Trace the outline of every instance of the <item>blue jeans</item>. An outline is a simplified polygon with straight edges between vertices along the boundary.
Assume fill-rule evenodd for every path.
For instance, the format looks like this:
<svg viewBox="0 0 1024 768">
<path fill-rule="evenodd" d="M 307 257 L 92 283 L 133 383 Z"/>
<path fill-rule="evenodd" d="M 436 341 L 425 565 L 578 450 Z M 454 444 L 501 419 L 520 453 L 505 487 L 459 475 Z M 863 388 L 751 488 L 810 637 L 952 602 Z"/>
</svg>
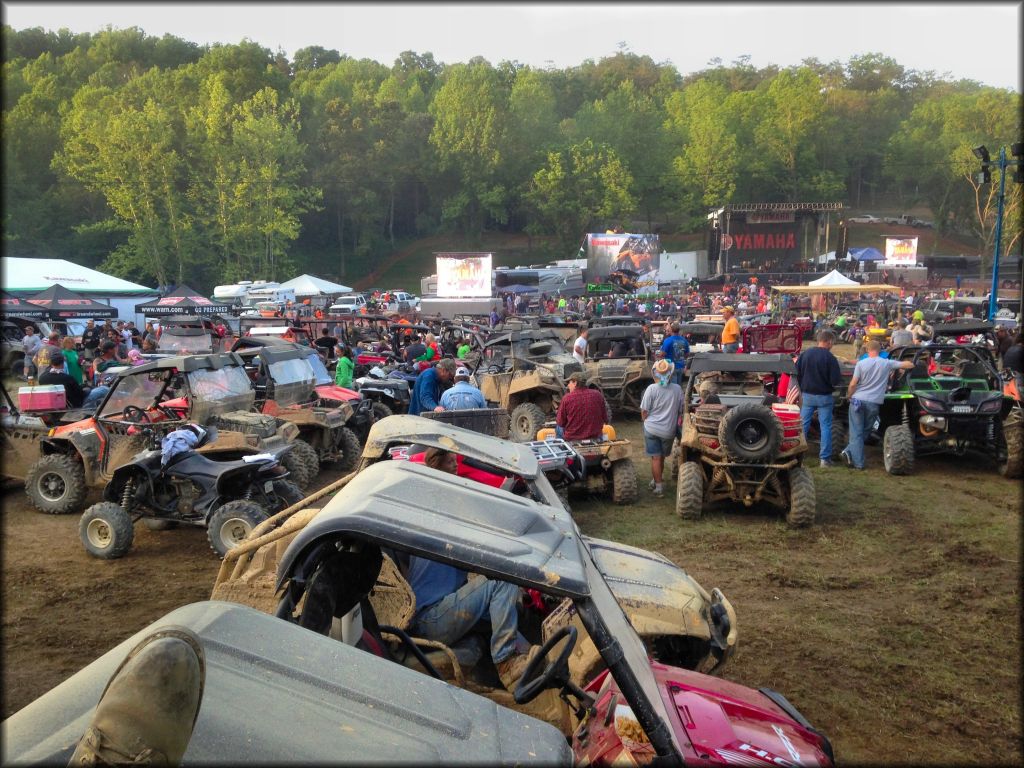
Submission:
<svg viewBox="0 0 1024 768">
<path fill-rule="evenodd" d="M 866 437 L 870 432 L 879 413 L 880 404 L 858 401 L 851 401 L 849 411 L 849 443 L 846 449 L 851 458 L 851 463 L 859 469 L 863 469 L 865 464 L 864 451 L 864 442 Z"/>
<path fill-rule="evenodd" d="M 819 458 L 823 461 L 831 461 L 832 453 L 832 427 L 834 400 L 833 395 L 824 395 L 803 393 L 801 399 L 801 415 L 803 430 L 805 437 L 809 434 L 811 424 L 814 413 L 817 412 L 821 436 L 820 443 Z"/>
<path fill-rule="evenodd" d="M 100 403 L 110 389 L 106 386 L 98 386 L 91 389 L 86 396 L 83 402 L 82 407 L 83 409 L 92 410 L 98 407 Z"/>
<path fill-rule="evenodd" d="M 491 637 L 490 650 L 492 659 L 496 664 L 505 660 L 518 650 L 524 653 L 530 645 L 517 630 L 518 621 L 517 608 L 520 595 L 519 589 L 515 584 L 483 578 L 474 578 L 457 590 L 424 610 L 415 619 L 412 627 L 415 635 L 451 646 L 467 634 L 481 621 L 487 619 L 491 627 Z"/>
<path fill-rule="evenodd" d="M 723 352 L 728 353 L 734 353 L 738 352 L 739 346 L 738 341 L 733 343 L 727 343 L 722 345 Z"/>
</svg>

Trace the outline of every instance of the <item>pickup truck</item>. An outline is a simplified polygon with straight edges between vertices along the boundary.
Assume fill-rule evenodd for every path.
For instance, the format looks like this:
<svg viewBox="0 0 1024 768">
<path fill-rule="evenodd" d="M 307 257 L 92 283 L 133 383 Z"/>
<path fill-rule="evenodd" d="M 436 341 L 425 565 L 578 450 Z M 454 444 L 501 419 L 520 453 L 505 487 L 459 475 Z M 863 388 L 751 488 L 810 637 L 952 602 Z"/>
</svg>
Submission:
<svg viewBox="0 0 1024 768">
<path fill-rule="evenodd" d="M 892 225 L 902 225 L 911 226 L 917 228 L 933 228 L 933 223 L 913 217 L 907 214 L 903 214 L 896 217 L 884 217 L 884 223 Z"/>
<path fill-rule="evenodd" d="M 420 299 L 414 295 L 403 291 L 388 291 L 391 299 L 386 306 L 386 311 L 402 313 L 419 311 L 420 307 Z"/>
</svg>

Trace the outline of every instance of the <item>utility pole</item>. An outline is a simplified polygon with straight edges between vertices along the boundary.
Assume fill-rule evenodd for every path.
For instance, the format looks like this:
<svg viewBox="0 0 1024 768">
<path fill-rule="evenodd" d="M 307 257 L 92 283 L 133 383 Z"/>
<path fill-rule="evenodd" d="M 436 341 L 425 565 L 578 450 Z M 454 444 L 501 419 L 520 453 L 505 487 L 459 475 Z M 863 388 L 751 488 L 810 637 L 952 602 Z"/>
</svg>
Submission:
<svg viewBox="0 0 1024 768">
<path fill-rule="evenodd" d="M 992 161 L 987 148 L 983 145 L 972 149 L 973 153 L 981 162 L 982 170 L 975 178 L 980 184 L 991 183 L 991 167 L 998 167 L 1000 174 L 997 202 L 997 215 L 991 285 L 987 320 L 992 323 L 998 306 L 998 289 L 999 263 L 1001 254 L 1002 224 L 1004 208 L 1006 167 L 1015 165 L 1015 182 L 1024 184 L 1024 144 L 1017 142 L 1010 147 L 1014 161 L 1008 161 L 1005 147 L 1000 148 L 998 161 Z"/>
</svg>

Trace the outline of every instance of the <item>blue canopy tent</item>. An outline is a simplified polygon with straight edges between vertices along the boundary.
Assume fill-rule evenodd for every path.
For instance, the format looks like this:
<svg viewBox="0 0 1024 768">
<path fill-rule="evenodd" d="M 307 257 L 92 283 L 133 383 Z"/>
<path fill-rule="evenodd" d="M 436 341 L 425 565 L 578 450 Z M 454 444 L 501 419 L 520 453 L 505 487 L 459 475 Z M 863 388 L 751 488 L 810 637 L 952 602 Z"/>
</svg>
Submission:
<svg viewBox="0 0 1024 768">
<path fill-rule="evenodd" d="M 864 248 L 848 248 L 847 257 L 848 260 L 866 261 L 884 261 L 885 257 L 880 251 L 872 247 Z"/>
</svg>

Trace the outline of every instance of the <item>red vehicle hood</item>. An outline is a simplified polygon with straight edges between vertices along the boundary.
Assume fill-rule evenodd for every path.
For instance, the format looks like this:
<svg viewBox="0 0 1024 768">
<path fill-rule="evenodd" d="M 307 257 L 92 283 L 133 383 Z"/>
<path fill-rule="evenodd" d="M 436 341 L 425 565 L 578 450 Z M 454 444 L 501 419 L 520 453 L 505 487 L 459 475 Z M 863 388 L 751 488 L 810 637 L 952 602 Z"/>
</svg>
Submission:
<svg viewBox="0 0 1024 768">
<path fill-rule="evenodd" d="M 706 755 L 714 762 L 747 766 L 829 766 L 834 763 L 829 755 L 831 750 L 823 736 L 812 729 L 801 725 L 779 705 L 759 691 L 721 679 L 652 662 L 652 668 L 668 706 L 677 713 L 689 745 L 680 737 L 684 750 L 689 746 L 696 752 L 696 758 Z"/>
<path fill-rule="evenodd" d="M 319 385 L 315 387 L 315 391 L 321 399 L 343 402 L 357 401 L 361 399 L 361 395 L 357 391 L 332 384 L 330 385 Z"/>
</svg>

